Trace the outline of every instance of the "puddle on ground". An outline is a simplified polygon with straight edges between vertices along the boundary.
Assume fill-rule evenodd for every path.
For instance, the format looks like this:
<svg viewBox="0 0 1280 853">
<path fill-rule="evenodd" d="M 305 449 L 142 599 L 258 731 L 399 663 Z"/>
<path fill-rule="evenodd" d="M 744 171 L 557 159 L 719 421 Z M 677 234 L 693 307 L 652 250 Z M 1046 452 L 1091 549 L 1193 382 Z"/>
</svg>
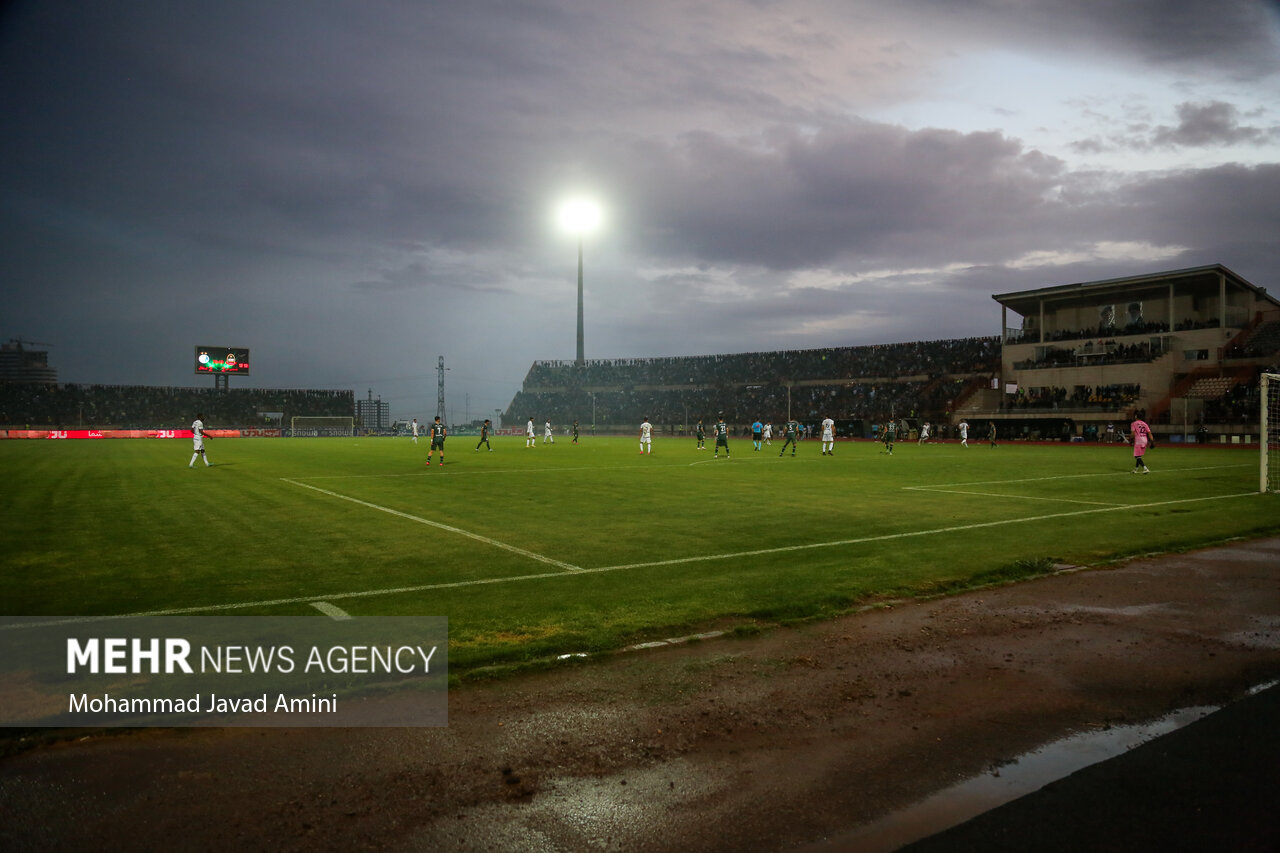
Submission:
<svg viewBox="0 0 1280 853">
<path fill-rule="evenodd" d="M 1197 706 L 1179 710 L 1155 721 L 1140 725 L 1113 726 L 1084 732 L 1046 745 L 1013 761 L 940 792 L 914 805 L 853 831 L 824 840 L 803 849 L 809 853 L 887 853 L 951 827 L 1031 792 L 1093 764 L 1106 760 L 1198 720 L 1218 709 L 1211 706 Z"/>
</svg>

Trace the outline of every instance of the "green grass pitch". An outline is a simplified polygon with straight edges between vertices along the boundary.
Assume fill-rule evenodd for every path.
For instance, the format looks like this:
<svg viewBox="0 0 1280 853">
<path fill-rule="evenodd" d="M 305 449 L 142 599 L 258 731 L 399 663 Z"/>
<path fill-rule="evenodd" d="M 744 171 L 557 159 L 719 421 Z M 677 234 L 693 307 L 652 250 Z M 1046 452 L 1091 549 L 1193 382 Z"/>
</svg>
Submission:
<svg viewBox="0 0 1280 853">
<path fill-rule="evenodd" d="M 424 466 L 428 443 L 397 439 L 225 439 L 208 442 L 214 467 L 189 470 L 190 442 L 182 440 L 0 441 L 4 614 L 82 616 L 154 612 L 318 614 L 310 602 L 325 601 L 357 617 L 444 614 L 450 619 L 450 666 L 455 671 L 607 649 L 715 628 L 746 627 L 830 615 L 876 599 L 929 594 L 1044 571 L 1054 563 L 1094 566 L 1137 554 L 1181 549 L 1280 531 L 1280 498 L 1257 494 L 1257 450 L 1160 446 L 1148 454 L 1151 475 L 1133 475 L 1130 451 L 1125 446 L 899 444 L 891 457 L 869 442 L 842 442 L 825 458 L 817 441 L 803 442 L 796 458 L 734 438 L 730 461 L 695 449 L 693 440 L 657 437 L 650 457 L 632 439 L 592 437 L 526 449 L 523 438 L 496 437 L 493 452 L 474 452 L 475 437 L 451 437 L 445 466 Z"/>
</svg>

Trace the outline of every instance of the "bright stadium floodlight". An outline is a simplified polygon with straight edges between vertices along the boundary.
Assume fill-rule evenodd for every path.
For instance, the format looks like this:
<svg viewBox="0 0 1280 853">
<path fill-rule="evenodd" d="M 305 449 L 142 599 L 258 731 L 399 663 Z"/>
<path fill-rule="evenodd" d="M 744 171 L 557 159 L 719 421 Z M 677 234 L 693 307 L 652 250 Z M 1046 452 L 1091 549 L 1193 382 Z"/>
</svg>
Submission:
<svg viewBox="0 0 1280 853">
<path fill-rule="evenodd" d="M 583 237 L 597 229 L 602 219 L 602 209 L 594 201 L 579 198 L 568 201 L 561 205 L 557 218 L 562 228 L 578 237 L 578 287 L 577 340 L 576 365 L 580 366 L 584 365 L 583 275 Z"/>
<path fill-rule="evenodd" d="M 560 207 L 558 217 L 561 227 L 573 234 L 580 236 L 590 233 L 599 227 L 602 217 L 602 210 L 598 204 L 588 199 L 579 198 L 567 201 Z"/>
</svg>

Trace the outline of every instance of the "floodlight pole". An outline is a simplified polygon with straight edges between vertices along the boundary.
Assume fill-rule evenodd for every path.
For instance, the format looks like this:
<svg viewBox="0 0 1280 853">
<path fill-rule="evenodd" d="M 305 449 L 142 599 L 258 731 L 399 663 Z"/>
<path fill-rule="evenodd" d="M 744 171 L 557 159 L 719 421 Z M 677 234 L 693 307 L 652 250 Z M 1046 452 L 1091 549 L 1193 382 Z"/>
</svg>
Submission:
<svg viewBox="0 0 1280 853">
<path fill-rule="evenodd" d="M 583 237 L 579 233 L 578 246 L 577 308 L 577 335 L 576 366 L 581 367 L 585 365 L 584 350 L 584 310 L 583 287 Z"/>
<path fill-rule="evenodd" d="M 447 426 L 448 420 L 445 409 L 445 379 L 444 374 L 446 369 L 443 355 L 438 356 L 438 392 L 437 413 L 441 418 Z"/>
</svg>

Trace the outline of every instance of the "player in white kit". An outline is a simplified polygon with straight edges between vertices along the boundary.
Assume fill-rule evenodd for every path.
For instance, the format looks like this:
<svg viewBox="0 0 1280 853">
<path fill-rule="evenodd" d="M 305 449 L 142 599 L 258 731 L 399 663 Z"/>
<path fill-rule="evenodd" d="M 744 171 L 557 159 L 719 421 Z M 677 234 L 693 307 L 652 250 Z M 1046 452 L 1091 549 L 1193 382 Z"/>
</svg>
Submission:
<svg viewBox="0 0 1280 853">
<path fill-rule="evenodd" d="M 191 427 L 193 435 L 193 454 L 189 464 L 189 468 L 193 468 L 197 457 L 203 458 L 205 463 L 206 467 L 210 467 L 211 463 L 205 452 L 204 441 L 206 437 L 203 419 L 203 413 L 198 413 Z"/>
<path fill-rule="evenodd" d="M 828 417 L 821 422 L 822 436 L 821 440 L 823 445 L 822 455 L 833 455 L 834 437 L 834 421 Z"/>
</svg>

